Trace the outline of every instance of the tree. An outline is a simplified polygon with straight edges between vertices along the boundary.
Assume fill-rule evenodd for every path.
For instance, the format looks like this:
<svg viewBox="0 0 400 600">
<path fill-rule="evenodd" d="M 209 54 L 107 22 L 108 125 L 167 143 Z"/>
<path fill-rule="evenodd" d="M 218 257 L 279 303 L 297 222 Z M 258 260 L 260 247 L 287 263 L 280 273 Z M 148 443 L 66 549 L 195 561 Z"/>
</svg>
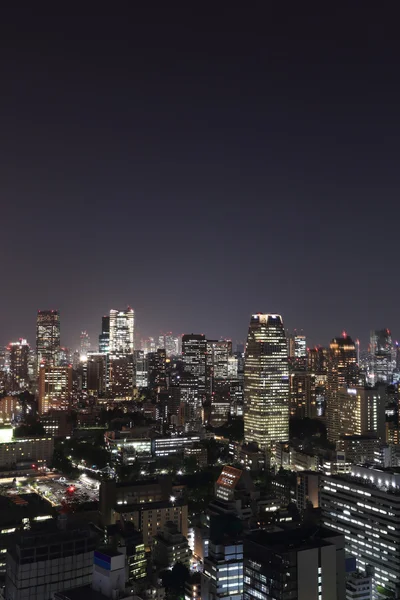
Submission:
<svg viewBox="0 0 400 600">
<path fill-rule="evenodd" d="M 167 600 L 177 600 L 184 597 L 184 592 L 185 582 L 189 579 L 190 575 L 188 568 L 183 564 L 178 562 L 174 566 L 172 570 L 168 570 L 161 573 L 161 576 L 163 584 L 166 589 L 166 596 Z"/>
</svg>

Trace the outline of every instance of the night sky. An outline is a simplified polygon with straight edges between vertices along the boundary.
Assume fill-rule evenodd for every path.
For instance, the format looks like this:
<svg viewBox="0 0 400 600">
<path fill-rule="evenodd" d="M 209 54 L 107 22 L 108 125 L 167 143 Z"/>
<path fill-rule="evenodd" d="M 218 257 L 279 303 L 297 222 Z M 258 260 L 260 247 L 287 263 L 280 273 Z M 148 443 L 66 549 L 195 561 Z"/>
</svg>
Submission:
<svg viewBox="0 0 400 600">
<path fill-rule="evenodd" d="M 399 293 L 400 141 L 400 51 L 396 3 L 356 2 L 264 2 L 179 5 L 162 2 L 116 17 L 22 14 L 1 18 L 0 171 L 2 286 L 0 297 L 1 345 L 24 336 L 34 344 L 36 310 L 60 308 L 62 344 L 75 346 L 82 328 L 97 337 L 104 312 L 130 304 L 136 311 L 138 335 L 157 335 L 160 331 L 195 332 L 244 340 L 251 312 L 281 312 L 287 328 L 303 328 L 311 344 L 326 343 L 343 330 L 366 343 L 371 328 L 389 327 L 400 337 Z"/>
</svg>

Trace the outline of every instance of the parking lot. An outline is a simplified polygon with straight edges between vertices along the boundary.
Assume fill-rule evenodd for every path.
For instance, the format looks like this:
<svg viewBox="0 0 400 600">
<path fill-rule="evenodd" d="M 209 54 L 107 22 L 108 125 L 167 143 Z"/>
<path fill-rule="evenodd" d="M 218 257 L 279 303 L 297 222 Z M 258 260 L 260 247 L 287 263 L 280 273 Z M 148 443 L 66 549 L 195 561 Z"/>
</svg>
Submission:
<svg viewBox="0 0 400 600">
<path fill-rule="evenodd" d="M 63 501 L 72 501 L 82 502 L 98 501 L 99 497 L 99 481 L 91 478 L 85 474 L 83 474 L 76 480 L 69 479 L 61 475 L 56 475 L 44 477 L 31 478 L 19 478 L 17 482 L 7 481 L 0 481 L 0 489 L 3 494 L 30 493 L 34 492 L 46 499 L 54 506 L 60 506 Z"/>
</svg>

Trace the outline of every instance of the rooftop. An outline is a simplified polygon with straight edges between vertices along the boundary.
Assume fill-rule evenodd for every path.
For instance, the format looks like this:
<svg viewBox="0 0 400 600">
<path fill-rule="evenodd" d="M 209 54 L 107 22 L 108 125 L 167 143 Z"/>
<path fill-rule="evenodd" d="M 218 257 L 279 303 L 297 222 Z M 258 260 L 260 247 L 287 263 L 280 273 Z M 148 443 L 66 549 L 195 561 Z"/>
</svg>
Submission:
<svg viewBox="0 0 400 600">
<path fill-rule="evenodd" d="M 28 493 L 26 494 L 19 494 L 4 496 L 0 496 L 0 524 L 3 525 L 10 523 L 20 522 L 25 518 L 29 518 L 33 519 L 40 516 L 53 515 L 54 513 L 54 509 L 50 503 L 35 493 Z"/>
<path fill-rule="evenodd" d="M 303 526 L 292 528 L 283 528 L 279 531 L 254 530 L 245 540 L 264 547 L 275 552 L 281 553 L 299 549 L 304 550 L 314 548 L 318 548 L 330 545 L 329 538 L 335 535 L 335 533 L 325 528 L 314 526 Z"/>
</svg>

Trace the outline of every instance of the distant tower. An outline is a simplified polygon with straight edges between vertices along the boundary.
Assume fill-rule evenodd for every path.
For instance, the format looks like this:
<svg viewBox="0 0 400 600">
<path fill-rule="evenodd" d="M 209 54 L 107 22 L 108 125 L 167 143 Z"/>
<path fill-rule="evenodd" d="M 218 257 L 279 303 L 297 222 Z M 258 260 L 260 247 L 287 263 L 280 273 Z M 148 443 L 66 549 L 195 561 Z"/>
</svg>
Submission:
<svg viewBox="0 0 400 600">
<path fill-rule="evenodd" d="M 134 350 L 134 310 L 129 307 L 124 311 L 110 310 L 109 333 L 109 351 L 112 353 L 116 353 L 133 354 Z"/>
<path fill-rule="evenodd" d="M 372 381 L 374 384 L 378 382 L 392 383 L 394 369 L 396 361 L 396 352 L 392 340 L 390 329 L 383 329 L 371 331 L 370 340 L 371 363 L 372 371 Z"/>
<path fill-rule="evenodd" d="M 40 364 L 45 364 L 49 366 L 58 366 L 59 362 L 60 346 L 60 316 L 59 311 L 53 310 L 46 310 L 44 311 L 38 311 L 37 318 L 36 346 L 37 368 L 39 372 Z"/>
<path fill-rule="evenodd" d="M 86 360 L 88 353 L 90 349 L 90 338 L 87 332 L 82 330 L 80 338 L 80 356 L 81 360 Z"/>
<path fill-rule="evenodd" d="M 268 448 L 275 442 L 286 441 L 289 437 L 289 384 L 288 351 L 286 337 L 281 315 L 273 314 L 254 314 L 251 318 L 245 354 L 244 387 L 245 406 L 244 411 L 244 431 L 246 443 L 256 442 L 260 448 Z"/>
</svg>

